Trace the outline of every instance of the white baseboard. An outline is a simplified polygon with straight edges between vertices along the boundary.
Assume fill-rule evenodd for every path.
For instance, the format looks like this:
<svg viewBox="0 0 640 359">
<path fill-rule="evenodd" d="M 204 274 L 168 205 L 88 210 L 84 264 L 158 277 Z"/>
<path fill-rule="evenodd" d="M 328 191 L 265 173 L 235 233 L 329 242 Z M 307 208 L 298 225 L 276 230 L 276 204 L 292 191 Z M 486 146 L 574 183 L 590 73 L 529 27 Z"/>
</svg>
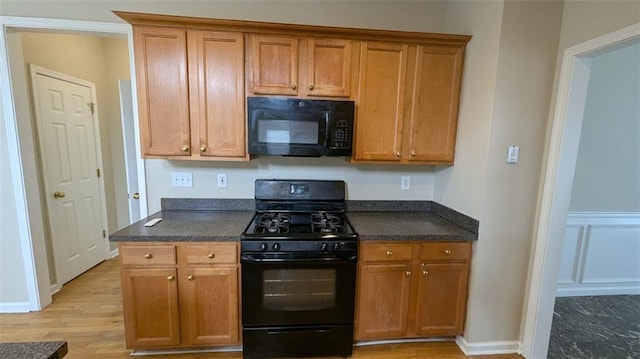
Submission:
<svg viewBox="0 0 640 359">
<path fill-rule="evenodd" d="M 556 294 L 557 297 L 587 296 L 612 295 L 640 295 L 640 286 L 636 285 L 637 286 L 619 287 L 621 286 L 611 287 L 571 287 L 569 286 L 565 287 L 558 283 Z"/>
<path fill-rule="evenodd" d="M 511 354 L 515 353 L 520 354 L 521 343 L 518 341 L 503 341 L 487 342 L 469 343 L 463 336 L 458 336 L 455 341 L 465 355 L 471 356 L 476 355 L 486 355 L 507 354 Z"/>
<path fill-rule="evenodd" d="M 29 302 L 9 302 L 5 303 L 0 303 L 0 313 L 24 313 L 29 312 L 31 311 L 31 307 Z"/>
<path fill-rule="evenodd" d="M 118 256 L 119 254 L 119 248 L 116 248 L 111 251 L 111 256 L 110 258 L 112 259 Z"/>
</svg>

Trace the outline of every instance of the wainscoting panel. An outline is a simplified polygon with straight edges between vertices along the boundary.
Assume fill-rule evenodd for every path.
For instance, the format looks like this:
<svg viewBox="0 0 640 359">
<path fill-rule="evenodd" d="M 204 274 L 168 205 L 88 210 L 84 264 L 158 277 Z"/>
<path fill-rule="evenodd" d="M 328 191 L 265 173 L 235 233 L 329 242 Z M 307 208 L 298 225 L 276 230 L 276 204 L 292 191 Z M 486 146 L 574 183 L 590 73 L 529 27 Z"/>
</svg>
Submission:
<svg viewBox="0 0 640 359">
<path fill-rule="evenodd" d="M 581 213 L 569 213 L 566 230 L 557 288 L 557 296 L 607 295 L 626 294 L 640 294 L 640 213 Z"/>
</svg>

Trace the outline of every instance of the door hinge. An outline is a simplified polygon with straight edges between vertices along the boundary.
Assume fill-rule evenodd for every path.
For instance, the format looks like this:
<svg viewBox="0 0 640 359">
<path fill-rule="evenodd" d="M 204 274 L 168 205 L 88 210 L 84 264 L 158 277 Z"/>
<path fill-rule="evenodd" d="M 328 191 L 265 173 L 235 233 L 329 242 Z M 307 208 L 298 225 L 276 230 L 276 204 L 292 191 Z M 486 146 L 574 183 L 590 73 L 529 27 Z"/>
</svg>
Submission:
<svg viewBox="0 0 640 359">
<path fill-rule="evenodd" d="M 95 112 L 95 103 L 90 102 L 90 103 L 87 104 L 92 114 L 96 113 Z"/>
<path fill-rule="evenodd" d="M 100 169 L 95 170 L 97 171 L 97 177 L 101 177 L 101 173 Z"/>
<path fill-rule="evenodd" d="M 103 238 L 106 238 L 106 230 L 103 230 L 102 232 Z"/>
</svg>

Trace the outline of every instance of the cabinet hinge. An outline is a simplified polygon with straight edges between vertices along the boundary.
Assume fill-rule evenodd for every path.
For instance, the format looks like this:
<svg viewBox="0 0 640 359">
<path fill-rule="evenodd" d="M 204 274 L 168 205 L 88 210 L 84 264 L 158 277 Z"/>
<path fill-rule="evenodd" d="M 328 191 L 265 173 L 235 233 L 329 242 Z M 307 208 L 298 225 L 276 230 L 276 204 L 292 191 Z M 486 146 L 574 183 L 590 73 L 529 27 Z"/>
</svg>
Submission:
<svg viewBox="0 0 640 359">
<path fill-rule="evenodd" d="M 103 230 L 102 232 L 103 238 L 106 238 L 106 230 Z"/>
<path fill-rule="evenodd" d="M 101 173 L 100 169 L 96 169 L 97 173 L 97 177 L 101 177 Z"/>
<path fill-rule="evenodd" d="M 92 114 L 96 113 L 95 112 L 95 103 L 90 102 L 90 103 L 87 104 Z"/>
</svg>

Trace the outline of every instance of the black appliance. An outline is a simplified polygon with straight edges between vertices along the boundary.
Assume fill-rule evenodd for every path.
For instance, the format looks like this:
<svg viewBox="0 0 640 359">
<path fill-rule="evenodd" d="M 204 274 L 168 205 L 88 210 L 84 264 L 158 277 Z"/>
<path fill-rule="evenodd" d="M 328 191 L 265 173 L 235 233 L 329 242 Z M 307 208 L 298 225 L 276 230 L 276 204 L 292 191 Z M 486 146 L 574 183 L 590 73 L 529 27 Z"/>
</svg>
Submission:
<svg viewBox="0 0 640 359">
<path fill-rule="evenodd" d="M 354 101 L 314 100 L 287 98 L 257 97 L 247 97 L 247 104 L 249 151 L 250 155 L 276 155 L 316 157 L 321 156 L 352 156 Z"/>
<path fill-rule="evenodd" d="M 243 359 L 285 357 L 338 356 L 346 357 L 352 354 L 358 236 L 345 216 L 345 183 L 341 181 L 297 180 L 256 180 L 255 185 L 256 212 L 241 237 Z"/>
</svg>

